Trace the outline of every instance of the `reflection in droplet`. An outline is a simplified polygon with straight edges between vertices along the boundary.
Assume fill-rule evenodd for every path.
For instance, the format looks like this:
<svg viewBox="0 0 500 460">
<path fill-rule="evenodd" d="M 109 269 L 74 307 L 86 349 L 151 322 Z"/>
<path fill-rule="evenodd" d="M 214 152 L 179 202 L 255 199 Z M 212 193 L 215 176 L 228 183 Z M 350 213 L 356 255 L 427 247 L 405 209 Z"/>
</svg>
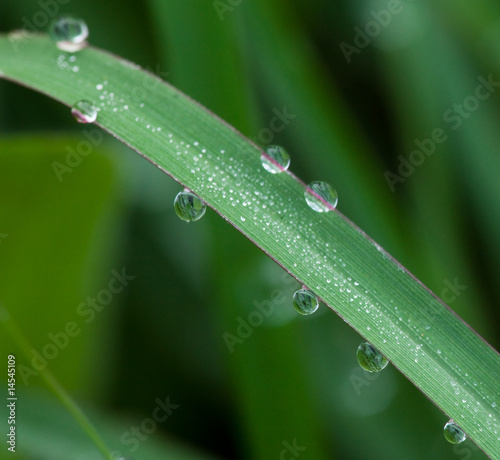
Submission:
<svg viewBox="0 0 500 460">
<path fill-rule="evenodd" d="M 49 31 L 50 37 L 56 42 L 59 49 L 69 52 L 75 52 L 84 48 L 87 44 L 86 40 L 89 33 L 86 23 L 82 20 L 73 18 L 69 16 L 62 16 L 51 23 Z"/>
<path fill-rule="evenodd" d="M 297 312 L 303 315 L 310 315 L 314 313 L 318 309 L 319 305 L 318 299 L 314 293 L 309 290 L 305 289 L 300 289 L 294 293 L 293 298 L 293 305 Z"/>
<path fill-rule="evenodd" d="M 87 100 L 82 100 L 75 103 L 71 110 L 71 113 L 77 122 L 82 123 L 92 123 L 96 121 L 97 117 L 97 110 L 95 106 Z"/>
<path fill-rule="evenodd" d="M 367 342 L 362 342 L 359 346 L 356 353 L 358 364 L 365 370 L 369 372 L 378 372 L 384 369 L 387 365 L 388 361 L 374 346 Z"/>
<path fill-rule="evenodd" d="M 276 174 L 281 172 L 287 170 L 290 164 L 290 157 L 287 151 L 283 147 L 272 145 L 266 148 L 266 153 L 262 153 L 261 159 L 262 165 L 269 173 Z"/>
<path fill-rule="evenodd" d="M 188 190 L 184 190 L 178 194 L 175 198 L 174 203 L 174 207 L 175 211 L 179 218 L 187 222 L 193 222 L 198 220 L 202 218 L 206 210 L 206 206 L 204 202 L 196 195 Z"/>
<path fill-rule="evenodd" d="M 317 212 L 327 212 L 335 208 L 338 202 L 338 195 L 335 189 L 325 182 L 315 181 L 309 184 L 305 192 L 305 199 L 310 208 Z"/>
<path fill-rule="evenodd" d="M 444 436 L 447 441 L 453 444 L 458 444 L 463 442 L 466 438 L 466 434 L 451 420 L 445 424 L 444 429 Z"/>
</svg>

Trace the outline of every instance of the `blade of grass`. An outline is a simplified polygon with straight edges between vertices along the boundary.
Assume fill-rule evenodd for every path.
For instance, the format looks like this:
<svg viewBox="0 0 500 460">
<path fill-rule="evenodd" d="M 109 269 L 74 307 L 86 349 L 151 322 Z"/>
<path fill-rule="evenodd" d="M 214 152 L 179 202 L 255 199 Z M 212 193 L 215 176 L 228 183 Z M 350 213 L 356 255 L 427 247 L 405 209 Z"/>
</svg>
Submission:
<svg viewBox="0 0 500 460">
<path fill-rule="evenodd" d="M 495 111 L 498 107 L 498 95 L 495 89 L 490 99 L 480 102 L 477 109 L 464 115 L 461 124 L 450 129 L 448 143 L 453 149 L 453 157 L 456 173 L 461 176 L 463 182 L 462 193 L 466 200 L 477 232 L 481 238 L 474 244 L 480 247 L 488 244 L 488 251 L 474 250 L 482 259 L 480 263 L 487 266 L 491 279 L 482 275 L 480 280 L 489 299 L 489 314 L 493 325 L 498 318 L 498 313 L 490 299 L 496 299 L 496 284 L 493 280 L 498 278 L 500 272 L 497 262 L 500 256 L 500 208 L 498 204 L 498 178 L 492 171 L 498 171 L 500 167 L 499 157 L 495 153 L 500 141 L 498 133 Z M 498 44 L 500 9 L 497 3 L 488 1 L 476 8 L 467 2 L 460 1 L 455 4 L 453 9 L 447 8 L 448 0 L 441 0 L 443 14 L 438 17 L 436 39 L 433 46 L 438 46 L 447 63 L 446 74 L 440 77 L 436 74 L 436 80 L 441 81 L 443 92 L 449 100 L 446 109 L 454 108 L 473 96 L 478 84 L 478 76 L 498 82 L 500 48 Z M 442 34 L 443 27 L 454 31 L 454 40 L 446 39 L 446 34 Z M 464 199 L 459 205 L 464 207 Z"/>
<path fill-rule="evenodd" d="M 161 65 L 168 69 L 174 85 L 200 102 L 241 131 L 251 133 L 254 127 L 254 121 L 251 116 L 251 101 L 245 79 L 245 73 L 240 61 L 237 45 L 233 39 L 235 35 L 234 26 L 230 21 L 220 21 L 212 3 L 204 0 L 194 0 L 188 3 L 171 0 L 148 0 L 159 46 Z"/>
<path fill-rule="evenodd" d="M 323 451 L 319 417 L 304 381 L 306 370 L 299 359 L 293 361 L 287 358 L 292 354 L 297 356 L 300 348 L 295 339 L 298 325 L 292 325 L 280 334 L 269 332 L 265 334 L 265 328 L 259 329 L 260 334 L 235 353 L 230 353 L 224 342 L 220 353 L 228 363 L 229 375 L 238 412 L 236 423 L 244 443 L 239 447 L 246 458 L 272 458 L 278 455 L 277 444 L 297 436 L 301 445 L 307 446 L 307 455 L 318 460 L 334 457 Z M 239 24 L 233 21 L 237 15 L 229 15 L 221 22 L 212 3 L 201 0 L 191 0 L 188 4 L 172 0 L 150 0 L 155 20 L 163 58 L 167 62 L 172 82 L 182 90 L 191 95 L 245 133 L 257 133 L 251 122 L 252 113 L 247 104 L 249 90 L 241 62 L 245 53 L 240 49 L 235 30 Z M 239 325 L 237 317 L 247 317 L 254 306 L 247 298 L 256 298 L 265 280 L 247 275 L 254 270 L 260 274 L 262 256 L 250 245 L 242 244 L 241 236 L 218 219 L 211 224 L 217 237 L 213 243 L 212 251 L 216 254 L 213 275 L 208 284 L 213 292 L 210 299 L 222 331 L 235 331 Z M 234 266 L 245 267 L 245 278 L 236 283 Z M 283 391 L 282 381 L 293 381 L 294 385 Z M 263 299 L 275 288 L 270 287 L 268 292 L 262 292 Z M 290 412 L 290 400 L 294 400 L 294 411 Z M 227 259 L 232 259 L 234 264 L 227 264 Z M 269 122 L 262 120 L 261 127 Z"/>
<path fill-rule="evenodd" d="M 23 434 L 14 458 L 25 460 L 65 460 L 69 458 L 77 458 L 89 460 L 94 460 L 102 458 L 93 445 L 82 431 L 77 429 L 75 421 L 65 408 L 56 402 L 51 394 L 38 388 L 24 388 L 19 394 L 19 398 L 22 402 L 22 416 L 16 420 L 17 431 Z M 82 408 L 94 422 L 94 426 L 113 451 L 113 456 L 105 460 L 115 460 L 133 455 L 132 459 L 149 460 L 167 459 L 172 460 L 217 460 L 214 456 L 193 449 L 171 436 L 160 434 L 159 430 L 142 442 L 138 448 L 134 450 L 130 444 L 123 444 L 120 439 L 125 434 L 130 433 L 131 425 L 135 420 L 140 420 L 140 415 L 124 413 L 109 415 L 99 407 L 90 406 L 83 403 Z M 7 428 L 7 423 L 0 422 L 0 428 L 4 432 Z M 4 454 L 0 458 L 9 459 L 8 455 Z"/>
<path fill-rule="evenodd" d="M 175 89 L 130 63 L 90 47 L 78 53 L 74 64 L 79 71 L 57 65 L 65 56 L 44 35 L 20 39 L 15 50 L 7 37 L 0 37 L 0 73 L 5 77 L 47 94 L 69 106 L 81 99 L 93 101 L 100 109 L 97 123 L 136 150 L 179 182 L 192 190 L 297 279 L 316 292 L 319 297 L 379 350 L 441 409 L 458 423 L 477 445 L 493 458 L 500 458 L 500 390 L 497 384 L 500 374 L 500 355 L 379 246 L 337 211 L 321 214 L 313 212 L 304 201 L 305 185 L 291 173 L 272 175 L 265 172 L 260 163 L 260 151 L 233 129 Z M 142 96 L 138 101 L 132 94 L 142 88 Z M 100 85 L 106 86 L 107 96 Z"/>
<path fill-rule="evenodd" d="M 106 459 L 112 458 L 111 452 L 108 448 L 98 432 L 90 421 L 71 397 L 51 372 L 45 368 L 40 371 L 40 375 L 46 384 L 86 433 Z M 30 361 L 33 348 L 21 330 L 8 310 L 4 307 L 0 306 L 0 323 L 24 355 L 26 360 Z"/>
<path fill-rule="evenodd" d="M 353 214 L 353 219 L 364 226 L 369 226 L 379 237 L 391 243 L 394 249 L 403 252 L 395 203 L 383 179 L 382 170 L 343 99 L 339 89 L 333 86 L 297 15 L 287 2 L 280 0 L 273 2 L 258 0 L 240 5 L 247 12 L 241 21 L 250 42 L 248 50 L 269 99 L 286 106 L 297 115 L 290 132 L 295 148 L 312 153 L 305 164 L 301 165 L 305 174 L 309 174 L 313 171 L 330 171 L 339 191 L 348 192 L 343 201 Z M 369 173 L 373 171 L 380 171 L 379 175 Z"/>
<path fill-rule="evenodd" d="M 396 193 L 401 195 L 410 190 L 412 203 L 410 209 L 414 209 L 412 227 L 419 229 L 413 235 L 414 259 L 420 261 L 420 272 L 425 274 L 423 281 L 431 287 L 447 293 L 457 313 L 488 337 L 493 337 L 491 326 L 480 307 L 483 300 L 476 285 L 467 252 L 467 244 L 460 244 L 465 240 L 461 199 L 456 168 L 456 148 L 449 139 L 442 144 L 436 144 L 434 153 L 421 164 L 415 167 L 415 172 L 401 184 L 396 184 Z M 399 52 L 386 53 L 384 60 L 389 83 L 387 90 L 392 96 L 398 120 L 401 120 L 402 146 L 401 154 L 406 160 L 416 148 L 415 139 L 422 141 L 429 138 L 435 129 L 443 129 L 450 138 L 450 129 L 443 120 L 443 115 L 456 100 L 450 98 L 446 91 L 449 86 L 449 75 L 453 74 L 457 80 L 472 67 L 471 63 L 464 63 L 452 72 L 450 60 L 456 50 L 454 43 L 448 43 L 448 39 L 442 33 L 442 24 L 428 19 L 426 23 L 426 33 Z M 452 295 L 446 283 L 457 279 L 460 285 L 468 285 L 457 295 Z M 412 91 L 408 91 L 408 82 L 417 72 L 421 77 L 412 84 Z M 424 15 L 414 4 L 412 12 L 417 18 Z M 447 281 L 442 273 L 451 273 L 453 277 Z M 439 51 L 428 53 L 430 46 Z"/>
</svg>

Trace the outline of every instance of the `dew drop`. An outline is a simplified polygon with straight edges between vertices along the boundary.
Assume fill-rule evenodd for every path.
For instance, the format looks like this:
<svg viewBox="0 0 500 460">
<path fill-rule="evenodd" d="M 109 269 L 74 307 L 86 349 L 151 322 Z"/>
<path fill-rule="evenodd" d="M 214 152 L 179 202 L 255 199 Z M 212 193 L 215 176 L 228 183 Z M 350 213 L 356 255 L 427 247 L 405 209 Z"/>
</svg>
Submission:
<svg viewBox="0 0 500 460">
<path fill-rule="evenodd" d="M 179 218 L 187 222 L 193 222 L 198 220 L 202 218 L 206 210 L 206 206 L 204 202 L 196 195 L 188 190 L 185 190 L 177 194 L 174 201 L 174 207 L 175 211 Z"/>
<path fill-rule="evenodd" d="M 369 372 L 378 372 L 384 369 L 387 365 L 388 361 L 374 346 L 367 342 L 362 342 L 359 346 L 356 353 L 357 360 L 360 366 L 365 370 Z"/>
<path fill-rule="evenodd" d="M 307 289 L 300 289 L 294 293 L 293 298 L 293 303 L 295 310 L 299 313 L 303 315 L 310 315 L 314 313 L 319 308 L 319 303 L 317 298 L 314 293 Z"/>
<path fill-rule="evenodd" d="M 76 103 L 71 109 L 71 113 L 77 122 L 82 123 L 92 123 L 96 121 L 97 115 L 97 111 L 96 107 L 92 105 L 89 101 L 81 100 Z"/>
<path fill-rule="evenodd" d="M 305 192 L 305 199 L 310 208 L 317 212 L 327 212 L 335 208 L 338 202 L 338 195 L 335 189 L 325 182 L 315 181 L 309 184 Z"/>
<path fill-rule="evenodd" d="M 275 145 L 267 146 L 266 152 L 261 155 L 261 159 L 262 165 L 267 171 L 273 174 L 280 173 L 287 170 L 290 164 L 290 157 L 287 151 L 283 148 Z"/>
<path fill-rule="evenodd" d="M 444 429 L 444 436 L 447 441 L 453 444 L 458 444 L 463 442 L 466 438 L 466 434 L 451 420 L 445 424 Z"/>
<path fill-rule="evenodd" d="M 69 16 L 64 16 L 52 21 L 49 32 L 51 39 L 56 42 L 59 49 L 68 52 L 75 52 L 84 48 L 87 44 L 86 40 L 89 34 L 87 24 L 82 20 L 73 18 Z"/>
</svg>

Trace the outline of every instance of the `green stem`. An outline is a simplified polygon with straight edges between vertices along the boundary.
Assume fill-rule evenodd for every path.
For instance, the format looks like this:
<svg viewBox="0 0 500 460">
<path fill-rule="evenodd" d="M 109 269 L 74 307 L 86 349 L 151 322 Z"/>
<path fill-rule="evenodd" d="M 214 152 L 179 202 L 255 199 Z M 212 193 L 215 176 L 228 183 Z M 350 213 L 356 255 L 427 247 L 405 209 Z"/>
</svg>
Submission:
<svg viewBox="0 0 500 460">
<path fill-rule="evenodd" d="M 109 459 L 113 458 L 111 452 L 106 445 L 104 441 L 90 421 L 53 374 L 45 368 L 39 372 L 41 376 L 50 389 L 72 415 L 103 455 L 105 459 Z M 31 352 L 33 348 L 11 315 L 5 307 L 0 307 L 0 322 L 6 331 L 12 338 L 26 358 L 29 359 Z"/>
</svg>

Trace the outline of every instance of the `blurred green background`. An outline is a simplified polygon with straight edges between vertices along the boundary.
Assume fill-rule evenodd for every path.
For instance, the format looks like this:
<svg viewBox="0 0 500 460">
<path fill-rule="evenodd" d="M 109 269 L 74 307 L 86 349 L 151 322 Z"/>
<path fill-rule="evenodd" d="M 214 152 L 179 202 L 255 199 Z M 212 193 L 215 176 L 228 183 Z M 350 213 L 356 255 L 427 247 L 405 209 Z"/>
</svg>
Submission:
<svg viewBox="0 0 500 460">
<path fill-rule="evenodd" d="M 133 459 L 418 459 L 486 459 L 470 440 L 454 448 L 441 435 L 447 417 L 392 367 L 375 376 L 358 369 L 354 352 L 362 339 L 326 307 L 310 318 L 296 316 L 290 301 L 298 284 L 211 210 L 198 224 L 182 223 L 173 212 L 173 199 L 180 186 L 107 134 L 60 182 L 51 166 L 92 139 L 101 139 L 97 128 L 77 126 L 65 107 L 12 83 L 0 81 L 0 303 L 24 331 L 35 350 L 53 354 L 46 364 L 89 415 L 113 450 Z M 498 86 L 500 79 L 500 4 L 487 0 L 477 4 L 461 1 L 202 0 L 3 0 L 0 4 L 0 32 L 23 28 L 44 31 L 52 17 L 67 13 L 87 20 L 91 44 L 112 51 L 151 70 L 206 106 L 262 146 L 276 142 L 292 154 L 292 171 L 305 181 L 326 180 L 339 191 L 339 209 L 392 254 L 496 348 L 500 346 L 498 297 L 500 242 L 500 122 Z M 102 458 L 73 419 L 45 387 L 40 376 L 20 371 L 30 364 L 1 328 L 0 359 L 16 353 L 18 369 L 18 450 L 9 457 L 3 440 L 0 457 L 42 460 Z M 241 326 L 261 305 L 273 313 L 250 331 Z M 111 297 L 103 291 L 121 270 L 133 278 Z M 167 397 L 175 409 L 161 422 L 150 422 Z M 65 342 L 63 330 L 75 322 L 78 333 Z M 440 128 L 442 142 L 429 141 Z M 2 434 L 8 429 L 3 414 L 0 423 Z M 275 117 L 288 113 L 285 124 Z M 59 338 L 59 348 L 47 347 Z M 5 389 L 6 371 L 0 379 Z"/>
</svg>

